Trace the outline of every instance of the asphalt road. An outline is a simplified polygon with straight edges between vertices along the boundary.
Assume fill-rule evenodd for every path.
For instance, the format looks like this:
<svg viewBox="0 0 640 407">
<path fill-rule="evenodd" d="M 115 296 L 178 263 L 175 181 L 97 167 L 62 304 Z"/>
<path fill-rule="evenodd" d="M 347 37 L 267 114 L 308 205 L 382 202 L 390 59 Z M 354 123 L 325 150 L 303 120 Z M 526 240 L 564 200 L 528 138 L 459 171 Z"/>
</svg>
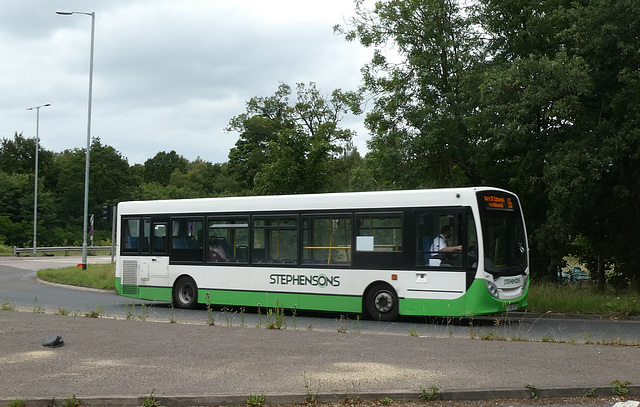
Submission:
<svg viewBox="0 0 640 407">
<path fill-rule="evenodd" d="M 358 333 L 378 333 L 435 337 L 512 339 L 579 343 L 590 342 L 640 344 L 640 321 L 619 321 L 575 316 L 537 315 L 522 313 L 514 313 L 497 316 L 469 318 L 403 318 L 393 323 L 358 319 L 357 315 L 343 315 L 332 313 L 307 313 L 298 311 L 294 317 L 289 311 L 284 321 L 289 329 L 304 329 Z M 38 306 L 51 311 L 61 309 L 82 314 L 102 308 L 105 315 L 115 317 L 167 321 L 175 319 L 181 322 L 198 324 L 208 322 L 209 316 L 204 307 L 194 310 L 172 310 L 168 303 L 145 302 L 118 296 L 111 292 L 99 292 L 46 284 L 36 281 L 36 271 L 42 268 L 67 267 L 80 263 L 80 256 L 70 257 L 60 256 L 56 257 L 19 258 L 11 257 L 0 258 L 0 303 L 7 301 L 23 310 L 32 310 Z M 224 311 L 219 306 L 212 311 L 215 324 L 229 326 L 266 326 L 269 321 L 264 313 L 258 314 L 256 309 L 247 309 L 243 312 L 237 308 L 230 308 Z M 89 263 L 106 263 L 110 261 L 109 256 L 101 257 L 90 256 Z"/>
<path fill-rule="evenodd" d="M 0 311 L 0 400 L 25 399 L 28 406 L 49 405 L 53 398 L 59 401 L 73 394 L 90 406 L 138 405 L 153 390 L 164 405 L 241 405 L 252 394 L 265 394 L 268 403 L 302 402 L 307 395 L 318 395 L 319 401 L 333 401 L 353 397 L 418 401 L 420 391 L 436 386 L 440 396 L 449 399 L 477 400 L 513 397 L 520 403 L 530 398 L 533 390 L 540 398 L 582 396 L 593 389 L 601 396 L 610 396 L 612 380 L 631 381 L 630 394 L 640 398 L 640 347 L 529 341 L 471 339 L 470 327 L 451 324 L 433 326 L 422 321 L 406 321 L 390 324 L 320 315 L 287 317 L 287 330 L 256 329 L 262 315 L 216 312 L 216 326 L 206 325 L 207 313 L 203 310 L 182 312 L 175 317 L 179 323 L 169 323 L 170 307 L 158 305 L 135 308 L 135 316 L 131 315 L 130 301 L 110 293 L 76 290 L 37 283 L 34 273 L 45 261 L 0 259 L 0 302 L 14 304 L 24 312 Z M 94 309 L 99 305 L 106 311 L 104 318 L 53 315 L 53 310 L 61 308 L 86 311 Z M 42 339 L 51 334 L 62 335 L 65 345 L 54 349 L 42 347 Z M 487 322 L 484 328 L 496 330 L 513 325 L 523 333 L 526 328 L 521 323 L 494 325 Z M 415 337 L 407 335 L 410 325 L 421 334 L 432 329 L 437 333 Z M 615 401 L 601 398 L 591 405 L 611 406 Z M 640 336 L 639 324 L 623 323 Z M 566 320 L 550 319 L 550 323 L 564 326 Z M 48 310 L 43 314 L 34 312 L 39 306 Z M 614 328 L 612 336 L 628 329 Z M 529 323 L 534 327 L 545 317 Z M 323 321 L 331 328 L 319 328 Z M 459 329 L 460 335 L 450 333 Z"/>
</svg>

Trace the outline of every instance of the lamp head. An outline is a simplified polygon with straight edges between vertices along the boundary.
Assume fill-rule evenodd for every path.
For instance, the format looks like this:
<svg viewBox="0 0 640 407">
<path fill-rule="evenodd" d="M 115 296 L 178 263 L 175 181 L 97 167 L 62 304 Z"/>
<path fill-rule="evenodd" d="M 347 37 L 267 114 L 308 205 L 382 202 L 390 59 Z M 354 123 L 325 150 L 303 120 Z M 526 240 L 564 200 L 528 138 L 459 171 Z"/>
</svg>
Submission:
<svg viewBox="0 0 640 407">
<path fill-rule="evenodd" d="M 57 9 L 59 10 L 56 10 L 56 14 L 63 15 L 71 15 L 74 13 L 71 11 L 61 9 Z"/>
</svg>

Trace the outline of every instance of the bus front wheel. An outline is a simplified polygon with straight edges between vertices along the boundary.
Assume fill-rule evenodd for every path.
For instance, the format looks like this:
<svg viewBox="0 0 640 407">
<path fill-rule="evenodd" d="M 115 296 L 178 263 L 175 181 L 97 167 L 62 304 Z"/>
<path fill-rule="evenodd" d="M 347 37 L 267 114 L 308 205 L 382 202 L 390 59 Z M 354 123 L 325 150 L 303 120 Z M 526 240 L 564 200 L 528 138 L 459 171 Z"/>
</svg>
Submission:
<svg viewBox="0 0 640 407">
<path fill-rule="evenodd" d="M 173 300 L 174 304 L 177 308 L 190 309 L 194 308 L 197 304 L 198 294 L 197 287 L 195 282 L 192 278 L 188 277 L 182 277 L 178 279 L 174 286 L 173 295 Z"/>
<path fill-rule="evenodd" d="M 376 284 L 368 291 L 366 298 L 366 305 L 367 311 L 371 319 L 382 321 L 393 321 L 399 316 L 398 301 L 398 297 L 393 288 L 386 284 Z"/>
</svg>

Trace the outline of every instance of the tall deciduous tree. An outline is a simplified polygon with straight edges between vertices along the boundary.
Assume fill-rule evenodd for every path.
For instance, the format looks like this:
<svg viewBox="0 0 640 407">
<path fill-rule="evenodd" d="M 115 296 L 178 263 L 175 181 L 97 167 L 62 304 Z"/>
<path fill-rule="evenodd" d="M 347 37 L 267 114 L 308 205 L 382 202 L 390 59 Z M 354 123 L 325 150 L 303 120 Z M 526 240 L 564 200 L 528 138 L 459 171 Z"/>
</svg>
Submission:
<svg viewBox="0 0 640 407">
<path fill-rule="evenodd" d="M 640 247 L 635 243 L 640 229 L 640 130 L 640 110 L 636 107 L 640 94 L 640 36 L 640 11 L 633 1 L 580 0 L 574 1 L 481 0 L 463 11 L 455 0 L 377 1 L 373 9 L 366 9 L 361 0 L 356 0 L 356 17 L 349 22 L 351 29 L 336 28 L 348 38 L 378 49 L 371 63 L 364 68 L 365 89 L 373 94 L 376 102 L 365 123 L 375 132 L 366 163 L 358 175 L 371 174 L 376 185 L 382 188 L 487 184 L 512 189 L 521 196 L 533 242 L 534 272 L 554 272 L 573 248 L 571 237 L 578 236 L 583 259 L 599 259 L 600 281 L 604 281 L 604 264 L 614 264 L 628 281 L 640 275 Z M 399 56 L 398 60 L 387 60 L 382 51 L 391 44 Z"/>
<path fill-rule="evenodd" d="M 307 85 L 297 84 L 295 102 L 290 102 L 291 88 L 285 84 L 281 84 L 274 96 L 264 98 L 260 97 L 252 98 L 247 104 L 247 112 L 233 118 L 228 127 L 228 131 L 238 131 L 241 136 L 229 155 L 229 170 L 244 187 L 260 194 L 275 194 L 321 192 L 330 188 L 328 177 L 332 170 L 332 162 L 353 149 L 351 141 L 353 135 L 352 131 L 340 128 L 339 123 L 348 111 L 359 113 L 359 98 L 355 93 L 336 90 L 328 97 L 322 96 L 314 83 Z"/>
</svg>

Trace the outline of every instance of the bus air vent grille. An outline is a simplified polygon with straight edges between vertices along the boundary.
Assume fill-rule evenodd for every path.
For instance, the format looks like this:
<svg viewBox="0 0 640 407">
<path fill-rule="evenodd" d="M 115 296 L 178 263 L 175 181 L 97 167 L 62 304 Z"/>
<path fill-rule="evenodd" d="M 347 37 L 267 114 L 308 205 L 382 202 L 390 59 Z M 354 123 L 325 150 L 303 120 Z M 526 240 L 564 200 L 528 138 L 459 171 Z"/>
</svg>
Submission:
<svg viewBox="0 0 640 407">
<path fill-rule="evenodd" d="M 123 282 L 122 293 L 125 295 L 138 295 L 138 271 L 139 269 L 137 260 L 123 260 Z"/>
</svg>

